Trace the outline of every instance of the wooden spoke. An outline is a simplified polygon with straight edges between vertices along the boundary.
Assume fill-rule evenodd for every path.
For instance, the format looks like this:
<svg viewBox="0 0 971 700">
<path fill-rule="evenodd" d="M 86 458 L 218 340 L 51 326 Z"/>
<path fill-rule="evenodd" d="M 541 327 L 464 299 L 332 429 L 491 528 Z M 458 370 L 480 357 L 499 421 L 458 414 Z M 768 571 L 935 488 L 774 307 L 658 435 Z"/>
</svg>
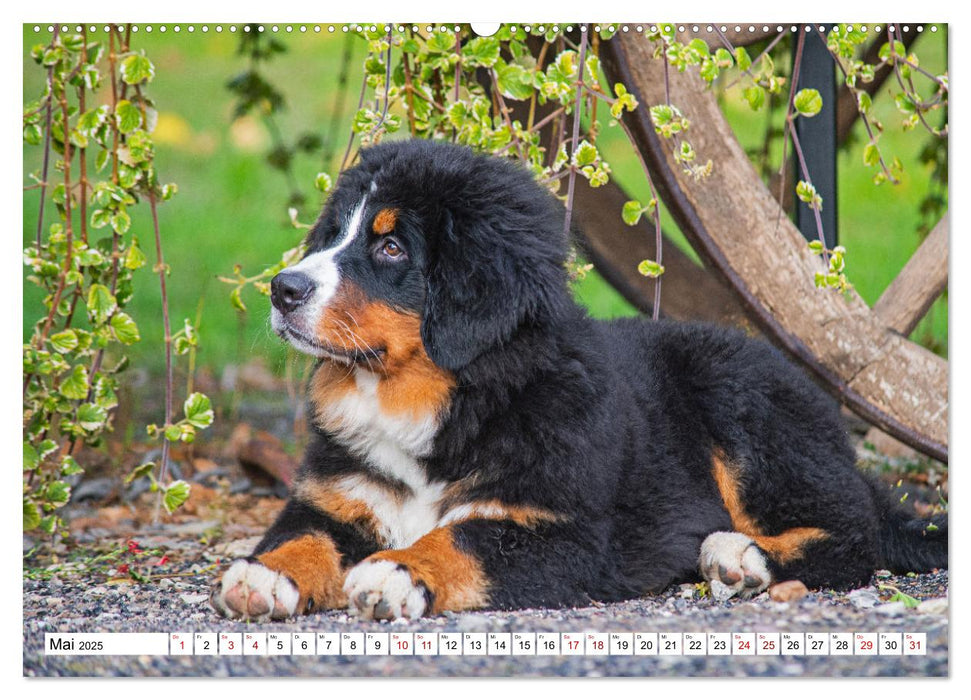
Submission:
<svg viewBox="0 0 971 700">
<path fill-rule="evenodd" d="M 945 289 L 948 279 L 948 249 L 949 229 L 947 213 L 930 233 L 903 269 L 885 291 L 872 309 L 887 327 L 904 336 L 908 336 L 927 312 L 930 307 Z"/>
</svg>

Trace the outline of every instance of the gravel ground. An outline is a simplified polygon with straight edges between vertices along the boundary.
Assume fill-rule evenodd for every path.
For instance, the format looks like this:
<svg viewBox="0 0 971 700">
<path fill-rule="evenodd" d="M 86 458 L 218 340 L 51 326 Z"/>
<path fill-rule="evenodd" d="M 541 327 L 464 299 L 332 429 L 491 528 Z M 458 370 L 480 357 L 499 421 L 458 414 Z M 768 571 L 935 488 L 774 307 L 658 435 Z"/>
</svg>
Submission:
<svg viewBox="0 0 971 700">
<path fill-rule="evenodd" d="M 23 591 L 23 671 L 25 676 L 192 676 L 215 677 L 254 676 L 374 677 L 503 676 L 638 676 L 801 677 L 947 676 L 949 672 L 948 573 L 940 572 L 913 577 L 878 574 L 866 588 L 848 592 L 813 592 L 798 601 L 775 603 L 765 593 L 751 601 L 731 600 L 720 602 L 698 595 L 693 586 L 674 587 L 656 596 L 621 603 L 577 609 L 449 614 L 416 622 L 363 623 L 340 612 L 315 615 L 284 623 L 252 625 L 221 619 L 209 609 L 208 594 L 216 560 L 226 561 L 253 544 L 252 538 L 208 546 L 199 543 L 199 532 L 171 525 L 150 532 L 143 530 L 137 539 L 141 549 L 158 548 L 166 553 L 166 563 L 151 570 L 147 583 L 110 583 L 117 572 L 83 558 L 52 565 L 35 556 L 26 558 Z M 927 632 L 927 656 L 723 657 L 716 656 L 600 657 L 471 657 L 226 657 L 46 656 L 43 648 L 44 632 L 237 632 L 252 630 L 262 631 L 365 632 L 369 631 L 484 632 L 858 632 Z M 877 587 L 889 585 L 923 602 L 915 609 L 891 600 L 892 592 Z"/>
</svg>

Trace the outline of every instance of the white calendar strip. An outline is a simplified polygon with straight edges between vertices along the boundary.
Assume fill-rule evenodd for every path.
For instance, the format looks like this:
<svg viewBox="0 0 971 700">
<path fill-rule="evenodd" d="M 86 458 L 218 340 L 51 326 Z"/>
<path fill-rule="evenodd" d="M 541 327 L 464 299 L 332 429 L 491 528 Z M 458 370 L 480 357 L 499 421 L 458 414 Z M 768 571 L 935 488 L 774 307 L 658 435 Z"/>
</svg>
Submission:
<svg viewBox="0 0 971 700">
<path fill-rule="evenodd" d="M 210 633 L 190 632 L 153 633 L 45 633 L 45 653 L 50 656 L 105 655 L 274 656 L 308 655 L 325 656 L 704 656 L 713 655 L 754 656 L 826 656 L 831 655 L 882 656 L 926 655 L 926 633 L 898 632 L 775 633 L 763 632 L 648 632 L 626 633 L 592 632 L 496 632 L 492 633 L 364 632 L 247 632 Z"/>
</svg>

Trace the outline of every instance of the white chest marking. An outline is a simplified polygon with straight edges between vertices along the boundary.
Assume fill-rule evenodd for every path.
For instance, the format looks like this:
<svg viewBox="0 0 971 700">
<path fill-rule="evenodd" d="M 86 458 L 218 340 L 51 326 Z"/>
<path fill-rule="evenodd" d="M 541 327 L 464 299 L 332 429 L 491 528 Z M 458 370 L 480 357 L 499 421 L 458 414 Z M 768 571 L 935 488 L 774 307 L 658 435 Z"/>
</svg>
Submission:
<svg viewBox="0 0 971 700">
<path fill-rule="evenodd" d="M 378 394 L 379 377 L 366 369 L 355 368 L 356 391 L 349 391 L 335 401 L 330 402 L 320 408 L 321 425 L 330 431 L 347 448 L 387 476 L 398 480 L 415 489 L 420 488 L 425 482 L 424 472 L 417 459 L 430 455 L 438 428 L 438 416 L 433 413 L 418 415 L 407 413 L 390 414 L 383 411 Z"/>
<path fill-rule="evenodd" d="M 348 476 L 338 482 L 338 488 L 347 498 L 362 501 L 368 504 L 378 524 L 378 533 L 388 548 L 397 549 L 408 547 L 424 535 L 439 526 L 439 502 L 442 497 L 445 485 L 440 482 L 426 482 L 421 489 L 413 489 L 409 496 L 398 496 L 379 484 L 361 476 Z"/>
<path fill-rule="evenodd" d="M 383 487 L 360 477 L 348 477 L 341 482 L 341 490 L 349 498 L 364 501 L 370 506 L 383 531 L 382 535 L 391 549 L 408 546 L 438 525 L 438 504 L 442 497 L 445 485 L 440 482 L 430 482 L 419 460 L 430 454 L 439 425 L 436 414 L 417 416 L 408 413 L 390 414 L 383 412 L 377 395 L 378 377 L 367 370 L 358 367 L 355 371 L 356 391 L 348 392 L 338 400 L 321 407 L 319 418 L 321 423 L 338 441 L 380 473 L 405 484 L 411 491 L 410 496 L 395 496 Z"/>
</svg>

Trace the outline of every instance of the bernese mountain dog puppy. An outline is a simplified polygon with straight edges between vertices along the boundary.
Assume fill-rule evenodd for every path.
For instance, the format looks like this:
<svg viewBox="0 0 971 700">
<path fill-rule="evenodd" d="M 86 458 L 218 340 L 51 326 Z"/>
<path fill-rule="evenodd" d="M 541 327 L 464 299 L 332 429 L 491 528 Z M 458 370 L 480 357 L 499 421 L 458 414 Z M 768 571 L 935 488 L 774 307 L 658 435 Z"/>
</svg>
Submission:
<svg viewBox="0 0 971 700">
<path fill-rule="evenodd" d="M 562 207 L 518 164 L 445 143 L 405 140 L 362 150 L 360 164 L 344 173 L 307 240 L 306 257 L 272 279 L 272 327 L 284 340 L 319 360 L 309 385 L 313 435 L 288 502 L 251 557 L 233 562 L 212 591 L 215 610 L 230 618 L 276 619 L 344 607 L 363 619 L 417 618 L 446 611 L 578 606 L 642 596 L 681 582 L 716 579 L 743 596 L 756 594 L 775 582 L 796 579 L 811 587 L 848 587 L 866 582 L 876 567 L 920 572 L 947 565 L 947 516 L 921 521 L 858 471 L 837 405 L 771 347 L 735 331 L 704 325 L 631 319 L 593 321 L 571 300 Z"/>
</svg>

